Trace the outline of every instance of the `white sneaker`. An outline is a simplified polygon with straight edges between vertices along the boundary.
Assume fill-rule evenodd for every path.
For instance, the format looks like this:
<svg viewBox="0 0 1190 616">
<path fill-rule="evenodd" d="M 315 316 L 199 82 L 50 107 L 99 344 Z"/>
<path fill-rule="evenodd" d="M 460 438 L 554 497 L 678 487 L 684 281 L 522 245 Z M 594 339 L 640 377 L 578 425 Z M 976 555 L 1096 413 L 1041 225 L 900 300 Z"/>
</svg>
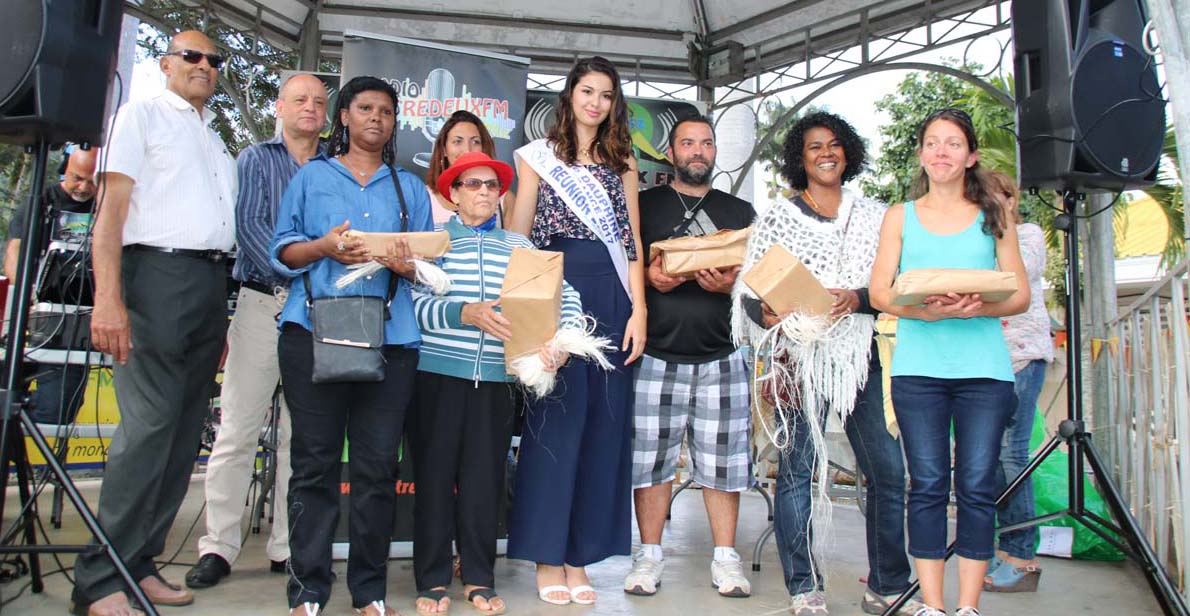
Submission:
<svg viewBox="0 0 1190 616">
<path fill-rule="evenodd" d="M 808 592 L 795 595 L 792 596 L 789 610 L 792 616 L 827 616 L 829 613 L 823 592 L 818 590 L 814 590 Z"/>
<path fill-rule="evenodd" d="M 750 583 L 744 573 L 742 562 L 736 558 L 728 560 L 712 560 L 711 567 L 712 583 L 718 590 L 720 596 L 739 598 L 750 596 L 751 590 Z"/>
<path fill-rule="evenodd" d="M 624 591 L 629 594 L 644 596 L 654 595 L 661 584 L 661 575 L 664 568 L 664 561 L 652 559 L 644 556 L 643 552 L 638 552 L 633 555 L 633 565 L 631 571 L 626 577 L 624 583 Z"/>
</svg>

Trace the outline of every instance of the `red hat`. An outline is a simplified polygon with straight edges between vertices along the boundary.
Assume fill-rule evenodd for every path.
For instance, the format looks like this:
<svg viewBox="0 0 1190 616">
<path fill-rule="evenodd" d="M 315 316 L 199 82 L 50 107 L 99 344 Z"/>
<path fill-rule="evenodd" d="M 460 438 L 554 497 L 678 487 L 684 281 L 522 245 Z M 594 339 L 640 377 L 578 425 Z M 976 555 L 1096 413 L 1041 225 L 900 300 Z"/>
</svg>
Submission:
<svg viewBox="0 0 1190 616">
<path fill-rule="evenodd" d="M 482 152 L 476 151 L 465 153 L 458 157 L 452 165 L 441 173 L 437 181 L 437 189 L 439 194 L 449 201 L 451 186 L 461 173 L 470 168 L 484 166 L 488 167 L 495 171 L 501 184 L 500 195 L 506 193 L 510 187 L 514 176 L 513 168 L 504 162 L 490 158 Z"/>
</svg>

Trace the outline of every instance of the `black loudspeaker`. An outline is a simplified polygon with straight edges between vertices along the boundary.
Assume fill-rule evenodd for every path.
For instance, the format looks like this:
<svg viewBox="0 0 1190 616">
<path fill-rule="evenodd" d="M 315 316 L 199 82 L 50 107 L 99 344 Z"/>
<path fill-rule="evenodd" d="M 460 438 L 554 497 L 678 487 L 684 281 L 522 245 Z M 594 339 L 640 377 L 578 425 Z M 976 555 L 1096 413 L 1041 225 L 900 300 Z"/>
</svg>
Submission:
<svg viewBox="0 0 1190 616">
<path fill-rule="evenodd" d="M 1012 3 L 1012 24 L 1015 53 L 1015 91 L 1018 137 L 1018 177 L 1023 188 L 1048 188 L 1078 190 L 1120 190 L 1151 185 L 1156 178 L 1166 128 L 1164 106 L 1153 58 L 1145 51 L 1142 39 L 1146 17 L 1142 0 L 1017 0 Z"/>
<path fill-rule="evenodd" d="M 107 93 L 116 65 L 122 19 L 122 3 L 118 0 L 0 0 L 0 40 L 6 52 L 4 61 L 0 63 L 0 143 L 28 144 L 43 138 L 53 143 L 68 141 L 101 143 L 109 99 Z"/>
</svg>

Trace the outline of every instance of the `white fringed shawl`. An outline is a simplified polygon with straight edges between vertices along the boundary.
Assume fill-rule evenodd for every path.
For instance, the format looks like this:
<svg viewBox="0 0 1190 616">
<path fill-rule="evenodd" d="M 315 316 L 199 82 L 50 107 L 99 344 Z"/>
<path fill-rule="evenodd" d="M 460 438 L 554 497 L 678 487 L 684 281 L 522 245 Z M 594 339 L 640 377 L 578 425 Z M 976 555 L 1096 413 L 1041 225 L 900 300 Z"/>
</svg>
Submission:
<svg viewBox="0 0 1190 616">
<path fill-rule="evenodd" d="M 804 412 L 819 418 L 829 409 L 846 416 L 854 408 L 858 393 L 866 382 L 875 319 L 871 315 L 851 314 L 831 324 L 802 315 L 792 315 L 776 328 L 767 330 L 750 319 L 743 309 L 743 297 L 756 297 L 742 282 L 742 274 L 733 292 L 732 335 L 737 345 L 750 345 L 755 353 L 770 357 L 782 355 L 789 359 L 779 369 L 799 393 Z M 885 206 L 844 190 L 838 216 L 834 221 L 822 221 L 808 216 L 793 202 L 781 196 L 753 225 L 742 270 L 745 274 L 773 244 L 779 244 L 797 256 L 826 288 L 854 289 L 868 287 Z M 773 440 L 778 447 L 788 447 L 788 439 Z M 777 335 L 779 330 L 791 335 Z M 758 379 L 773 378 L 767 374 Z"/>
</svg>

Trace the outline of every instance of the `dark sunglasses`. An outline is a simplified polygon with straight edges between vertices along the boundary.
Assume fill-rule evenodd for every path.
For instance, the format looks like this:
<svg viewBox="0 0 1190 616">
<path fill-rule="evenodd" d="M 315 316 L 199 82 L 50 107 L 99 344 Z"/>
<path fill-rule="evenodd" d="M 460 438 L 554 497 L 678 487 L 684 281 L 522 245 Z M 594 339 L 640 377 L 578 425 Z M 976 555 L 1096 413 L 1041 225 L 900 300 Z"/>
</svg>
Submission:
<svg viewBox="0 0 1190 616">
<path fill-rule="evenodd" d="M 490 190 L 495 191 L 499 191 L 503 185 L 498 179 L 482 180 L 472 178 L 465 181 L 456 181 L 451 185 L 457 188 L 464 187 L 470 191 L 478 191 L 480 187 L 485 186 Z"/>
<path fill-rule="evenodd" d="M 197 64 L 205 57 L 210 67 L 217 70 L 222 66 L 225 60 L 224 56 L 217 54 L 211 54 L 189 49 L 178 50 L 180 51 L 169 52 L 164 55 L 171 56 L 175 55 L 180 57 L 186 62 L 192 64 Z"/>
</svg>

